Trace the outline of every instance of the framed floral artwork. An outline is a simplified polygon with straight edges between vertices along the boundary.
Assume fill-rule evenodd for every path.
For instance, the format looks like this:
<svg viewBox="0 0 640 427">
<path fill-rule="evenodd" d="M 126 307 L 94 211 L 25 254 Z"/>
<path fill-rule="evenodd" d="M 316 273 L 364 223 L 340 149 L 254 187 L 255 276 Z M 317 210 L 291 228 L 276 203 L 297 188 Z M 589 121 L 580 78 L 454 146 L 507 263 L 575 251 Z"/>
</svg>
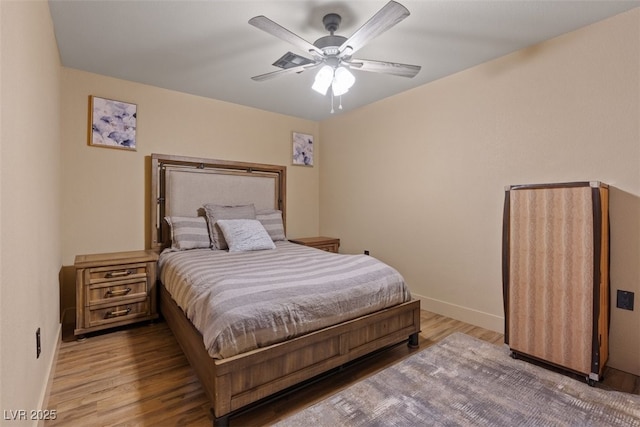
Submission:
<svg viewBox="0 0 640 427">
<path fill-rule="evenodd" d="M 130 150 L 136 151 L 137 105 L 129 103 L 94 96 L 90 96 L 90 122 L 89 145 Z"/>
<path fill-rule="evenodd" d="M 295 132 L 293 132 L 293 165 L 313 166 L 313 136 L 311 135 Z"/>
</svg>

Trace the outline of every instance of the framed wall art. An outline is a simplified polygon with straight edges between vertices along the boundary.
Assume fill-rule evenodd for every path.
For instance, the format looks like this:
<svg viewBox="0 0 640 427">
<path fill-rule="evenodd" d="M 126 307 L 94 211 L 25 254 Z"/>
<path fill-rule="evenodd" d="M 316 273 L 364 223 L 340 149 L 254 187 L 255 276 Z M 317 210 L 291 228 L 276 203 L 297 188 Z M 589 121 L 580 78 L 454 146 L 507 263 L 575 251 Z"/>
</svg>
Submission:
<svg viewBox="0 0 640 427">
<path fill-rule="evenodd" d="M 95 96 L 90 96 L 90 116 L 89 145 L 130 150 L 136 151 L 137 105 L 125 102 L 108 99 Z"/>
<path fill-rule="evenodd" d="M 313 136 L 311 135 L 295 132 L 293 132 L 293 165 L 313 166 Z"/>
</svg>

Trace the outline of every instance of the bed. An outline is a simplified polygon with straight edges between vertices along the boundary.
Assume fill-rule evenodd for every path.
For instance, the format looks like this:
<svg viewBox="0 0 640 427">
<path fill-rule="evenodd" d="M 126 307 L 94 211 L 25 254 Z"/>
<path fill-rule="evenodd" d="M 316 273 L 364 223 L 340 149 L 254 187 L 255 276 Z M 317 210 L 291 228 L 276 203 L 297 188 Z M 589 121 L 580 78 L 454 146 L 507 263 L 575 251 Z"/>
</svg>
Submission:
<svg viewBox="0 0 640 427">
<path fill-rule="evenodd" d="M 405 341 L 411 346 L 417 346 L 420 321 L 420 302 L 411 299 L 407 289 L 400 289 L 393 269 L 368 256 L 332 254 L 286 241 L 284 229 L 286 222 L 286 167 L 282 166 L 153 154 L 151 160 L 150 238 L 152 248 L 160 253 L 159 291 L 160 311 L 201 382 L 210 402 L 215 425 L 226 425 L 234 414 L 281 392 L 292 388 L 370 353 Z M 252 206 L 257 215 L 255 220 L 220 217 L 218 235 L 208 228 L 208 244 L 220 245 L 226 236 L 225 250 L 210 250 L 202 231 L 194 232 L 192 227 L 184 240 L 179 236 L 178 219 L 197 222 L 200 228 L 205 216 L 212 215 L 212 206 L 219 209 L 215 214 L 227 212 L 222 207 Z M 263 223 L 256 235 L 268 231 L 269 250 L 244 251 L 242 238 L 237 239 L 233 233 L 257 222 Z M 342 304 L 344 289 L 352 289 L 350 297 L 361 298 L 365 288 L 373 287 L 380 298 L 375 302 Z M 243 326 L 233 333 L 239 317 L 247 312 L 263 313 L 249 323 L 255 324 L 255 331 Z M 325 316 L 300 324 L 294 322 L 296 318 L 308 319 L 312 311 L 332 313 L 330 322 Z M 257 287 L 259 296 L 254 298 L 239 293 L 245 287 Z M 227 310 L 206 311 L 214 302 L 223 302 Z M 328 303 L 321 302 L 320 294 L 335 295 Z M 279 226 L 270 227 L 275 212 L 280 217 Z M 264 323 L 267 316 L 275 316 L 277 323 Z M 306 265 L 306 271 L 298 272 L 296 265 Z M 229 326 L 216 331 L 212 324 Z M 387 295 L 383 289 L 389 286 L 395 290 Z M 320 277 L 330 288 L 321 288 Z M 264 284 L 264 276 L 272 279 Z M 382 269 L 383 275 L 372 271 Z"/>
</svg>

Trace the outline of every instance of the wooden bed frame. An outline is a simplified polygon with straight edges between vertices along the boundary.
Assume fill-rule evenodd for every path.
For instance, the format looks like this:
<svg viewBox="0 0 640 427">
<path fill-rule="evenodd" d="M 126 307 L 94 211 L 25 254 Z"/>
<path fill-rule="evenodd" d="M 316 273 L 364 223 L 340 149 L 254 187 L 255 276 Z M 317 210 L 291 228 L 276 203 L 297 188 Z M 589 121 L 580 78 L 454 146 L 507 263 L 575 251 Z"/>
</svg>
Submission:
<svg viewBox="0 0 640 427">
<path fill-rule="evenodd" d="M 203 342 L 203 338 L 160 283 L 160 310 L 203 386 L 210 401 L 215 425 L 227 425 L 231 416 L 250 405 L 377 350 L 408 340 L 408 346 L 417 346 L 420 326 L 420 304 L 418 300 L 408 302 L 304 335 L 291 340 L 223 359 L 214 359 L 209 356 Z M 228 179 L 249 180 L 251 187 L 255 181 L 259 188 L 272 188 L 274 193 L 261 200 L 256 200 L 256 207 L 282 209 L 283 221 L 286 217 L 286 167 L 252 163 L 224 161 L 153 154 L 151 158 L 151 228 L 152 248 L 159 251 L 168 244 L 169 236 L 164 217 L 170 215 L 195 216 L 199 207 L 208 202 L 223 204 L 236 204 L 251 201 L 243 198 L 244 184 L 233 183 L 233 191 L 211 188 L 226 184 Z M 197 185 L 211 178 L 211 184 L 192 193 L 196 199 L 177 206 L 170 198 L 173 191 L 169 182 L 171 172 L 195 174 Z M 250 188 L 247 193 L 249 198 L 255 198 Z M 192 176 L 188 175 L 187 184 Z"/>
</svg>

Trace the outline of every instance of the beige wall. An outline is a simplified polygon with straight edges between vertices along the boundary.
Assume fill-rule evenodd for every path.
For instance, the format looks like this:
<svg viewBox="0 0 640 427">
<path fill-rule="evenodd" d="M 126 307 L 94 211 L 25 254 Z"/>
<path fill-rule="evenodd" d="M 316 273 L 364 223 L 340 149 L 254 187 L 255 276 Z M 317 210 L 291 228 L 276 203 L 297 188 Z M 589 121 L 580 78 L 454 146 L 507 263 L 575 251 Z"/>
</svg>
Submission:
<svg viewBox="0 0 640 427">
<path fill-rule="evenodd" d="M 151 153 L 155 153 L 287 165 L 287 234 L 291 237 L 317 234 L 319 230 L 319 166 L 309 167 L 292 166 L 292 130 L 315 135 L 317 146 L 319 142 L 319 124 L 315 122 L 121 80 L 66 68 L 62 69 L 62 156 L 64 167 L 62 175 L 63 195 L 62 222 L 63 242 L 62 249 L 64 265 L 72 265 L 76 254 L 141 249 L 149 246 L 147 205 L 149 196 L 147 159 Z M 138 119 L 136 152 L 87 145 L 88 101 L 90 94 L 137 104 Z"/>
<path fill-rule="evenodd" d="M 0 88 L 1 129 L 0 136 L 0 228 L 1 232 L 0 255 L 0 409 L 4 411 L 39 409 L 45 396 L 45 389 L 60 331 L 58 300 L 59 291 L 58 276 L 61 263 L 60 238 L 60 96 L 60 63 L 47 2 L 11 2 L 1 1 L 0 6 L 1 75 Z M 35 331 L 41 327 L 42 355 L 36 360 Z M 31 425 L 32 421 L 3 421 L 2 425 Z"/>
<path fill-rule="evenodd" d="M 640 8 L 357 110 L 322 122 L 321 233 L 342 238 L 342 251 L 360 253 L 365 250 L 400 269 L 425 308 L 500 331 L 503 327 L 501 283 L 501 226 L 505 184 L 600 180 L 612 185 L 610 211 L 612 223 L 611 278 L 614 297 L 617 289 L 633 291 L 640 298 Z M 640 308 L 636 302 L 635 312 L 612 309 L 610 365 L 640 375 Z"/>
<path fill-rule="evenodd" d="M 75 301 L 75 286 L 72 266 L 76 255 L 81 254 L 141 249 L 150 246 L 149 222 L 150 186 L 150 154 L 155 153 L 283 165 L 287 166 L 287 236 L 294 237 L 319 234 L 319 123 L 214 100 L 66 68 L 62 68 L 62 183 L 62 241 L 63 273 L 60 305 L 65 322 L 73 322 Z M 89 146 L 87 140 L 89 98 L 90 94 L 137 104 L 137 152 Z M 292 166 L 292 131 L 315 135 L 315 167 Z"/>
</svg>

